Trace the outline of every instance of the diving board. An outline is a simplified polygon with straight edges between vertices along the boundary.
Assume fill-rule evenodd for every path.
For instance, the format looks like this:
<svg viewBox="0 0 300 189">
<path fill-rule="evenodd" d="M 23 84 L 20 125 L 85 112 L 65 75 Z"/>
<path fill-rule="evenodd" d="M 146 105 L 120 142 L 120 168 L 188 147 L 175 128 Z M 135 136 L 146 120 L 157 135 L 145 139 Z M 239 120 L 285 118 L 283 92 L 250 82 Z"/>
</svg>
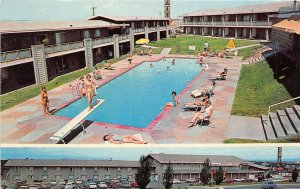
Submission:
<svg viewBox="0 0 300 189">
<path fill-rule="evenodd" d="M 85 130 L 83 124 L 82 125 L 81 121 L 92 112 L 105 101 L 102 99 L 98 99 L 92 109 L 89 110 L 89 107 L 85 109 L 79 114 L 76 117 L 71 120 L 64 126 L 59 130 L 51 137 L 50 136 L 50 141 L 58 141 L 56 142 L 63 141 L 64 145 L 65 143 L 66 142 L 62 139 L 66 136 L 73 130 L 76 129 L 78 124 L 79 124 L 82 126 L 84 132 Z"/>
</svg>

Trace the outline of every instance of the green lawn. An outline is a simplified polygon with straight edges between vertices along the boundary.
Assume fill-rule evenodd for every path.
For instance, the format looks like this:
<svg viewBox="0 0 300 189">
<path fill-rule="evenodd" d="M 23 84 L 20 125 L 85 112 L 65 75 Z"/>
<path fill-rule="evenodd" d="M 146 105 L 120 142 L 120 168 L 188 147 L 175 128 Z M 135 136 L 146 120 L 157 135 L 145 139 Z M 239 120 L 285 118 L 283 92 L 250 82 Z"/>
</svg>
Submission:
<svg viewBox="0 0 300 189">
<path fill-rule="evenodd" d="M 172 49 L 170 53 L 173 54 L 194 54 L 197 52 L 193 51 L 191 51 L 187 48 L 190 46 L 195 46 L 197 51 L 199 48 L 202 52 L 203 50 L 204 42 L 206 41 L 209 43 L 211 51 L 213 49 L 215 49 L 217 53 L 225 48 L 226 48 L 227 44 L 228 43 L 230 39 L 206 37 L 200 36 L 178 36 L 175 38 L 171 38 L 163 40 L 158 41 L 153 43 L 151 43 L 148 45 L 159 47 L 172 48 Z M 235 41 L 235 46 L 237 47 L 255 44 L 259 44 L 258 43 L 257 41 L 250 40 L 238 39 L 236 40 Z"/>
<path fill-rule="evenodd" d="M 238 50 L 238 56 L 242 56 L 243 58 L 243 60 L 247 58 L 251 55 L 251 52 L 259 48 L 260 47 L 262 46 L 259 45 L 257 46 L 255 46 L 242 49 Z"/>
<path fill-rule="evenodd" d="M 273 78 L 273 72 L 266 61 L 262 61 L 260 62 L 248 65 L 243 65 L 241 70 L 236 92 L 235 95 L 231 113 L 232 115 L 253 116 L 260 116 L 263 114 L 267 114 L 269 105 L 292 98 L 286 89 L 282 84 L 278 83 L 276 79 Z M 286 106 L 290 106 L 295 103 L 293 101 L 282 106 L 276 106 L 271 110 L 282 109 Z"/>
<path fill-rule="evenodd" d="M 267 141 L 255 140 L 246 139 L 242 139 L 234 138 L 226 139 L 222 142 L 229 144 L 236 143 L 299 143 L 300 141 L 300 136 L 296 136 L 292 137 L 284 139 L 271 140 Z"/>
</svg>

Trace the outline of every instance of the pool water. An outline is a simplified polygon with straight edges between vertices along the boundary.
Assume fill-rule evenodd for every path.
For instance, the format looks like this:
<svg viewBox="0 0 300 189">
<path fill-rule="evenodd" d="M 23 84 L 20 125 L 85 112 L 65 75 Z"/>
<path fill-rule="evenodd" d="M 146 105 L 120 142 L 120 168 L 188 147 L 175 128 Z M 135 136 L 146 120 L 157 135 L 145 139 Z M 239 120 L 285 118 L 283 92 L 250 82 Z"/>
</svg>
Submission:
<svg viewBox="0 0 300 189">
<path fill-rule="evenodd" d="M 92 113 L 86 117 L 86 120 L 90 120 L 98 122 L 128 126 L 139 128 L 146 128 L 159 113 L 163 110 L 166 103 L 173 100 L 171 92 L 176 91 L 178 95 L 199 73 L 202 68 L 197 64 L 196 64 L 194 59 L 176 59 L 176 64 L 172 65 L 172 59 L 168 59 L 155 62 L 146 62 L 123 74 L 102 86 L 97 89 L 97 95 L 93 99 L 95 102 L 97 98 L 106 100 L 96 109 Z M 83 97 L 56 112 L 55 115 L 73 118 L 87 107 L 87 98 Z"/>
</svg>

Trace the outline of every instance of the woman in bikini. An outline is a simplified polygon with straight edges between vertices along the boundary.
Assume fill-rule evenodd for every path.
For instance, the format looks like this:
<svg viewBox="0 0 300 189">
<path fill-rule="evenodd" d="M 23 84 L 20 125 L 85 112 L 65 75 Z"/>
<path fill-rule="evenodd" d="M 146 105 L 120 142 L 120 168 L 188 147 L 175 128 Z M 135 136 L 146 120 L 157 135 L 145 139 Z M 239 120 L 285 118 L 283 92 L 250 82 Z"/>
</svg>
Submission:
<svg viewBox="0 0 300 189">
<path fill-rule="evenodd" d="M 108 141 L 112 143 L 113 144 L 131 143 L 138 144 L 147 144 L 147 142 L 145 141 L 143 141 L 136 137 L 132 135 L 127 135 L 123 136 L 119 135 L 105 135 L 103 138 L 104 141 Z"/>
<path fill-rule="evenodd" d="M 212 115 L 212 107 L 213 109 L 211 101 L 209 101 L 205 104 L 207 104 L 207 107 L 205 109 L 198 112 L 196 114 L 193 118 L 192 121 L 189 122 L 192 123 L 189 127 L 192 127 L 196 125 L 199 121 L 200 120 L 202 120 L 208 118 Z"/>
<path fill-rule="evenodd" d="M 88 103 L 89 109 L 90 111 L 93 107 L 92 104 L 92 100 L 94 96 L 94 84 L 91 80 L 91 76 L 88 74 L 86 77 L 85 87 L 86 95 L 88 99 Z"/>
<path fill-rule="evenodd" d="M 49 115 L 49 100 L 46 88 L 45 86 L 42 86 L 41 91 L 41 102 L 43 110 L 45 116 Z"/>
</svg>

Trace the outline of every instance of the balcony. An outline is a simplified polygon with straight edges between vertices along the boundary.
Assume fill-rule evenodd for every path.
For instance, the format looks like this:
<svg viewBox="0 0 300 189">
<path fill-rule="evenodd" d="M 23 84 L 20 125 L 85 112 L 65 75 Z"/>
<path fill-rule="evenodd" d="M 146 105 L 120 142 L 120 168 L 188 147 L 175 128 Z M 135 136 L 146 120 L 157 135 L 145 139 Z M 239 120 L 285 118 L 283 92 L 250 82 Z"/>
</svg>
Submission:
<svg viewBox="0 0 300 189">
<path fill-rule="evenodd" d="M 134 33 L 140 33 L 145 32 L 145 29 L 143 28 L 134 28 Z"/>
<path fill-rule="evenodd" d="M 30 58 L 32 57 L 32 54 L 31 49 L 23 49 L 19 50 L 13 51 L 2 52 L 1 55 L 1 63 L 3 63 L 11 61 L 23 59 Z"/>
<path fill-rule="evenodd" d="M 46 46 L 45 47 L 45 52 L 48 54 L 60 52 L 72 50 L 82 48 L 84 47 L 83 41 L 79 41 L 77 42 L 73 42 L 61 44 Z"/>
<path fill-rule="evenodd" d="M 131 39 L 130 38 L 128 34 L 122 34 L 124 35 L 120 35 L 118 36 L 119 40 L 120 41 L 127 40 Z"/>
<path fill-rule="evenodd" d="M 93 39 L 92 44 L 93 42 L 93 46 L 100 45 L 113 42 L 113 37 L 104 37 L 106 38 L 101 38 Z"/>
<path fill-rule="evenodd" d="M 182 26 L 183 25 L 201 26 L 267 26 L 271 27 L 272 23 L 273 22 L 261 21 L 255 21 L 251 22 L 247 21 L 237 21 L 239 22 L 234 21 L 230 21 L 222 22 L 219 21 L 215 22 L 183 22 Z"/>
</svg>

